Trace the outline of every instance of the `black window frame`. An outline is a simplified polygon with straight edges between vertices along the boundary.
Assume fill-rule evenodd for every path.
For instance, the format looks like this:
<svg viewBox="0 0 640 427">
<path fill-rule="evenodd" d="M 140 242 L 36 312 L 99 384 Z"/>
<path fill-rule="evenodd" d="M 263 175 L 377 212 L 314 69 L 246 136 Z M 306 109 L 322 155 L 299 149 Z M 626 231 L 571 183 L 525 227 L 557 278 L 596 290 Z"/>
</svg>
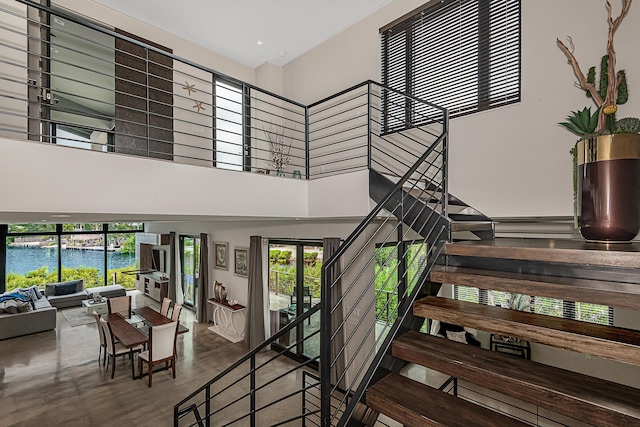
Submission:
<svg viewBox="0 0 640 427">
<path fill-rule="evenodd" d="M 449 117 L 452 118 L 487 110 L 521 101 L 521 0 L 433 0 L 380 29 L 381 45 L 381 77 L 383 85 L 408 95 L 404 96 L 385 90 L 382 95 L 382 127 L 383 133 L 395 132 L 422 125 L 428 124 L 430 119 L 414 110 L 415 98 L 421 99 L 420 87 L 416 83 L 422 77 L 426 77 L 425 63 L 415 56 L 415 38 L 420 42 L 423 36 L 416 33 L 416 29 L 425 28 L 435 20 L 455 11 L 464 5 L 477 8 L 477 26 L 476 32 L 478 44 L 476 52 L 478 62 L 476 84 L 477 100 L 462 107 L 452 108 L 447 105 L 440 105 L 449 109 Z M 518 24 L 514 40 L 509 39 L 508 48 L 496 48 L 496 54 L 515 48 L 517 49 L 517 90 L 513 90 L 505 95 L 491 95 L 491 66 L 492 62 L 491 35 L 491 7 L 495 4 L 517 8 L 517 13 L 503 13 L 506 24 Z M 446 89 L 444 96 L 453 93 L 455 89 Z M 427 97 L 423 101 L 439 103 Z M 500 65 L 507 63 L 503 57 Z M 400 110 L 404 110 L 401 118 L 399 114 Z M 426 41 L 420 47 L 428 46 Z M 514 72 L 510 66 L 509 73 Z M 450 46 L 456 47 L 453 41 Z"/>
<path fill-rule="evenodd" d="M 0 224 L 0 240 L 2 243 L 0 246 L 0 293 L 6 292 L 6 269 L 7 265 L 6 240 L 9 237 L 32 236 L 51 236 L 56 238 L 58 243 L 57 260 L 58 281 L 61 281 L 62 275 L 62 253 L 60 249 L 62 236 L 68 235 L 91 234 L 102 234 L 104 243 L 104 281 L 103 286 L 107 286 L 109 278 L 107 277 L 108 265 L 107 251 L 108 237 L 111 234 L 130 234 L 141 233 L 145 231 L 145 223 L 139 223 L 143 226 L 138 229 L 128 229 L 118 230 L 110 229 L 109 225 L 114 223 L 92 223 L 95 224 L 101 224 L 101 230 L 80 230 L 68 231 L 64 230 L 64 224 L 58 222 L 55 226 L 55 231 L 9 232 L 9 224 Z"/>
</svg>

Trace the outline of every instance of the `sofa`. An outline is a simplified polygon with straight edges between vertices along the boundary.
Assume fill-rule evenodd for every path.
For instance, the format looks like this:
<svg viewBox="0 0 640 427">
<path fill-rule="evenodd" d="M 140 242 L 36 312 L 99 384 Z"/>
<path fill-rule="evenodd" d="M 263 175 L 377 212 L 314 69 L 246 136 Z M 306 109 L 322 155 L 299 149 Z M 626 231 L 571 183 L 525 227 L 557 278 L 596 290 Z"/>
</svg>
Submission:
<svg viewBox="0 0 640 427">
<path fill-rule="evenodd" d="M 84 281 L 80 279 L 71 281 L 47 284 L 45 286 L 44 295 L 53 307 L 62 308 L 79 306 L 82 304 L 82 300 L 88 299 L 87 291 L 84 288 Z"/>
<path fill-rule="evenodd" d="M 121 285 L 115 284 L 114 285 L 100 286 L 86 289 L 87 294 L 89 299 L 93 298 L 94 294 L 98 294 L 103 297 L 110 298 L 118 297 L 126 295 L 126 291 Z"/>
<path fill-rule="evenodd" d="M 101 286 L 84 289 L 84 280 L 80 279 L 71 281 L 46 284 L 44 290 L 44 294 L 52 306 L 59 308 L 73 307 L 80 306 L 84 300 L 93 298 L 94 294 L 99 294 L 103 297 L 110 298 L 126 295 L 126 291 L 122 286 L 117 284 L 105 286 Z"/>
<path fill-rule="evenodd" d="M 38 291 L 29 291 L 29 289 L 37 289 L 37 287 L 30 287 L 32 288 L 14 290 L 0 295 L 0 336 L 0 340 L 51 330 L 56 328 L 57 309 L 51 305 L 47 298 Z M 28 297 L 20 299 L 14 298 L 14 295 L 19 293 L 25 295 L 32 294 Z M 12 301 L 10 304 L 6 301 Z"/>
</svg>

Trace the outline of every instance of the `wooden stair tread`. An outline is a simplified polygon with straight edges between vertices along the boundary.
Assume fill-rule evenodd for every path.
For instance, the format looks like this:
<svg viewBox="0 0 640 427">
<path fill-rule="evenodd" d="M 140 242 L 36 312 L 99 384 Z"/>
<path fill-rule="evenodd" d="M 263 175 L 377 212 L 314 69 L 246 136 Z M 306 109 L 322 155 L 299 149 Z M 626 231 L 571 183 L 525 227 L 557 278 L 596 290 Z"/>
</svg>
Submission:
<svg viewBox="0 0 640 427">
<path fill-rule="evenodd" d="M 635 365 L 640 365 L 640 331 L 562 318 L 507 309 L 445 298 L 430 296 L 415 302 L 413 308 L 414 315 L 454 324 L 472 327 L 489 332 L 519 337 L 534 342 L 594 355 Z"/>
<path fill-rule="evenodd" d="M 540 406 L 559 413 L 600 426 L 638 425 L 640 421 L 640 389 L 635 388 L 530 361 L 509 355 L 455 342 L 442 338 L 411 331 L 396 339 L 392 345 L 392 355 L 406 361 L 422 365 L 443 373 Z"/>
<path fill-rule="evenodd" d="M 528 425 L 519 421 L 435 389 L 400 375 L 393 373 L 386 376 L 368 389 L 366 393 L 366 399 L 367 405 L 377 411 L 390 417 L 406 426 L 412 427 L 429 426 L 440 426 L 463 427 L 474 425 L 504 427 Z"/>
<path fill-rule="evenodd" d="M 451 232 L 466 231 L 486 231 L 493 230 L 493 222 L 487 221 L 452 221 L 451 226 Z"/>
<path fill-rule="evenodd" d="M 621 244 L 607 244 L 586 242 L 581 240 L 557 239 L 533 239 L 497 238 L 491 241 L 468 241 L 445 244 L 445 255 L 452 255 L 511 259 L 560 263 L 583 264 L 589 265 L 640 268 L 640 242 Z"/>
<path fill-rule="evenodd" d="M 431 282 L 452 284 L 509 292 L 605 305 L 630 309 L 640 310 L 640 285 L 632 283 L 611 282 L 596 280 L 536 275 L 498 271 L 446 266 L 435 266 L 430 273 Z"/>
</svg>

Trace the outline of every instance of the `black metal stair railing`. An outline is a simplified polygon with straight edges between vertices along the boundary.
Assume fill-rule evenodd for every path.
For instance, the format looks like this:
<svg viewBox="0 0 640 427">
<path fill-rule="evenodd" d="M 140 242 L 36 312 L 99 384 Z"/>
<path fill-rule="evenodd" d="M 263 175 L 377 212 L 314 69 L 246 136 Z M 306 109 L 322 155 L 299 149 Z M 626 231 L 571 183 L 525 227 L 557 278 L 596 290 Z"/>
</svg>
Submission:
<svg viewBox="0 0 640 427">
<path fill-rule="evenodd" d="M 304 372 L 315 372 L 318 361 L 318 356 L 294 360 L 285 355 L 297 346 L 310 344 L 318 340 L 319 330 L 305 334 L 301 341 L 294 342 L 278 352 L 268 351 L 274 343 L 280 342 L 283 337 L 293 336 L 298 326 L 307 322 L 310 318 L 319 316 L 321 305 L 316 305 L 290 323 L 215 377 L 176 404 L 174 408 L 174 426 L 227 426 L 242 423 L 253 426 L 272 425 L 280 425 L 300 420 L 314 415 L 319 417 L 319 409 L 301 406 L 300 402 L 305 400 L 304 395 L 307 390 L 318 387 L 318 381 L 307 381 Z M 303 375 L 302 383 L 297 380 Z M 299 412 L 292 409 L 301 407 Z"/>
<path fill-rule="evenodd" d="M 392 188 L 323 267 L 322 292 L 322 314 L 320 369 L 321 387 L 321 426 L 345 425 L 361 402 L 363 394 L 381 364 L 396 333 L 412 322 L 411 304 L 422 291 L 422 287 L 445 242 L 450 240 L 450 223 L 447 217 L 447 152 L 448 118 L 446 110 L 373 82 L 369 81 L 310 106 L 310 119 L 319 114 L 332 118 L 322 126 L 328 136 L 322 138 L 324 147 L 331 143 L 331 137 L 338 142 L 357 140 L 362 107 L 367 109 L 367 157 L 370 173 L 391 183 Z M 366 85 L 366 102 L 360 100 L 364 85 Z M 387 298 L 388 293 L 397 295 L 397 299 Z M 396 319 L 389 324 L 389 317 Z"/>
<path fill-rule="evenodd" d="M 411 316 L 410 308 L 444 244 L 450 237 L 447 213 L 446 167 L 447 111 L 413 98 L 411 105 L 420 105 L 420 120 L 427 126 L 410 126 L 392 133 L 384 134 L 382 115 L 396 113 L 382 106 L 386 91 L 401 95 L 370 80 L 309 107 L 310 148 L 331 145 L 345 151 L 360 150 L 364 139 L 367 160 L 379 175 L 394 182 L 392 189 L 352 233 L 323 267 L 322 302 L 303 314 L 240 360 L 177 404 L 174 409 L 174 425 L 229 425 L 242 422 L 252 425 L 281 425 L 294 421 L 307 425 L 345 425 L 360 402 L 365 389 L 373 377 L 395 335 Z M 290 345 L 289 349 L 319 339 L 320 354 L 312 359 L 292 360 L 282 352 L 268 351 L 272 345 L 313 316 L 319 316 L 320 329 Z M 361 114 L 350 114 L 355 103 L 366 108 L 365 134 L 361 134 Z M 312 373 L 319 361 L 320 381 Z M 310 396 L 317 396 L 313 404 L 305 404 Z M 410 111 L 402 117 L 410 117 L 417 112 Z M 324 174 L 337 173 L 325 168 Z M 351 167 L 345 162 L 344 168 L 351 171 Z"/>
</svg>

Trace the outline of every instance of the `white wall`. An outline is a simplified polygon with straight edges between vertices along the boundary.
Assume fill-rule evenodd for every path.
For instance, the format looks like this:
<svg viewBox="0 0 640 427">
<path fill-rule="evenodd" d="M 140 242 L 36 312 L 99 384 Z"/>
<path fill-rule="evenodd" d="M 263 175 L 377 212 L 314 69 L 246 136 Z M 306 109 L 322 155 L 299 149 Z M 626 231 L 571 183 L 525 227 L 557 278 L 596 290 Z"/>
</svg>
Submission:
<svg viewBox="0 0 640 427">
<path fill-rule="evenodd" d="M 222 217 L 280 219 L 287 218 L 361 218 L 369 213 L 368 174 L 364 171 L 311 181 L 201 167 L 170 162 L 40 143 L 0 138 L 0 190 L 3 195 L 3 203 L 0 207 L 0 222 L 37 222 L 43 219 L 55 222 L 60 220 L 49 214 L 73 214 L 71 221 L 98 216 L 113 221 L 124 220 L 211 220 Z"/>
<path fill-rule="evenodd" d="M 120 215 L 124 218 L 136 217 L 146 219 L 180 219 L 217 216 L 290 217 L 306 217 L 308 213 L 308 197 L 306 181 L 187 165 L 157 160 L 102 153 L 41 143 L 4 139 L 0 138 L 0 190 L 3 195 L 3 203 L 0 207 L 0 218 L 10 212 L 99 214 Z"/>
<path fill-rule="evenodd" d="M 210 275 L 211 283 L 215 280 L 222 282 L 228 291 L 228 298 L 238 300 L 240 304 L 246 305 L 248 284 L 246 277 L 236 276 L 233 269 L 233 253 L 235 247 L 248 248 L 250 236 L 257 235 L 267 238 L 321 239 L 325 237 L 335 237 L 346 238 L 353 230 L 360 221 L 271 221 L 253 222 L 238 220 L 234 221 L 196 222 L 183 222 L 151 223 L 147 224 L 148 231 L 152 233 L 164 233 L 175 232 L 179 234 L 197 235 L 201 233 L 208 233 L 212 242 L 228 242 L 229 246 L 228 270 L 212 269 Z M 213 250 L 209 256 L 213 258 Z"/>
<path fill-rule="evenodd" d="M 556 39 L 572 35 L 576 48 L 576 55 L 585 72 L 590 65 L 599 65 L 600 57 L 606 53 L 607 29 L 607 15 L 604 0 L 524 0 L 522 4 L 522 99 L 520 103 L 451 120 L 449 177 L 451 192 L 489 216 L 525 216 L 572 215 L 572 183 L 570 150 L 575 140 L 574 136 L 557 125 L 570 111 L 590 105 L 590 101 L 572 84 L 576 79 L 562 52 L 556 45 Z M 396 0 L 284 67 L 285 96 L 308 104 L 366 79 L 380 80 L 379 28 L 423 4 L 425 0 Z M 640 115 L 640 96 L 635 96 L 634 87 L 640 85 L 640 61 L 637 56 L 635 43 L 640 33 L 640 6 L 634 5 L 617 33 L 615 41 L 619 68 L 626 70 L 631 94 L 630 101 L 619 109 L 618 117 Z M 613 0 L 614 14 L 618 13 L 621 2 Z"/>
</svg>

